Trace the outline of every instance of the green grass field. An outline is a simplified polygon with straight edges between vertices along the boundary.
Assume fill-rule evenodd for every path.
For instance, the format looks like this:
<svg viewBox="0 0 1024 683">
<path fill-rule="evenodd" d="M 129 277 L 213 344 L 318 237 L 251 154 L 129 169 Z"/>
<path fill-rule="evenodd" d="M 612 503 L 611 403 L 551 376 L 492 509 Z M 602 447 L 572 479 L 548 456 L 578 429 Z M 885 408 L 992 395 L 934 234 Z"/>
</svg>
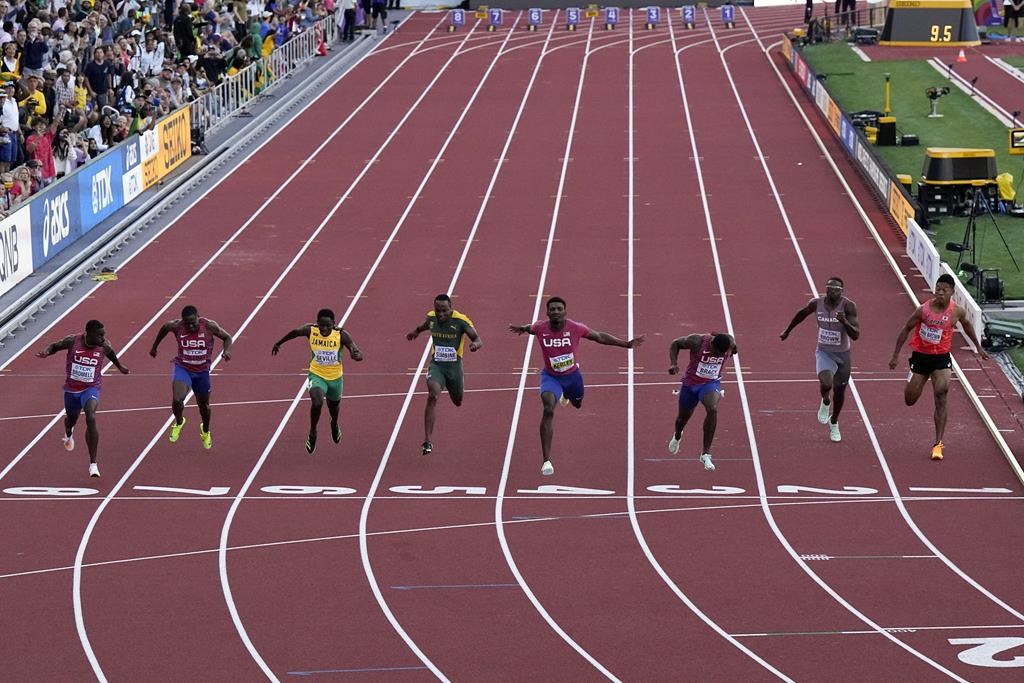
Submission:
<svg viewBox="0 0 1024 683">
<path fill-rule="evenodd" d="M 867 109 L 883 111 L 885 102 L 885 74 L 890 73 L 892 115 L 896 117 L 899 133 L 916 133 L 921 145 L 914 147 L 888 146 L 876 147 L 876 152 L 894 173 L 910 175 L 914 180 L 914 192 L 921 176 L 927 147 L 970 147 L 995 149 L 998 172 L 1011 172 L 1018 187 L 1024 177 L 1024 157 L 1009 155 L 1007 129 L 970 97 L 955 87 L 950 86 L 950 94 L 939 100 L 939 111 L 944 118 L 929 119 L 930 103 L 925 94 L 926 88 L 949 85 L 947 79 L 924 60 L 864 62 L 844 42 L 806 46 L 802 54 L 818 75 L 826 74 L 826 87 L 842 109 L 848 113 Z M 1024 298 L 1024 273 L 1015 269 L 991 219 L 982 215 L 976 220 L 978 249 L 977 265 L 986 268 L 998 268 L 1004 283 L 1007 298 Z M 929 226 L 938 233 L 933 239 L 941 255 L 953 265 L 957 255 L 944 250 L 947 242 L 962 242 L 968 220 L 962 217 L 948 217 Z M 1018 260 L 1024 268 L 1024 219 L 997 214 L 996 223 L 1014 255 L 1021 254 Z M 1024 202 L 1024 187 L 1020 187 L 1018 202 Z M 1024 64 L 1024 57 L 1007 62 Z"/>
</svg>

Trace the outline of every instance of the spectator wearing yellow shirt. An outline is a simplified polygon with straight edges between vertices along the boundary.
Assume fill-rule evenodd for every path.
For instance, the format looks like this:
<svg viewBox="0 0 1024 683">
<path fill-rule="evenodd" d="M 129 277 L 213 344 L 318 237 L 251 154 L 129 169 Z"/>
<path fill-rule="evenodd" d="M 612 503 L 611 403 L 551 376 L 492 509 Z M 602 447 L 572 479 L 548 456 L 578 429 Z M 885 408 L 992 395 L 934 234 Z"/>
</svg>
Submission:
<svg viewBox="0 0 1024 683">
<path fill-rule="evenodd" d="M 46 102 L 44 94 L 38 90 L 39 80 L 38 76 L 33 74 L 27 77 L 24 84 L 26 97 L 19 101 L 19 107 L 26 109 L 30 116 L 44 116 L 47 111 Z"/>
<path fill-rule="evenodd" d="M 74 89 L 75 101 L 74 105 L 76 109 L 85 110 L 86 108 L 87 97 L 88 93 L 85 84 L 85 75 L 80 73 L 77 77 L 76 84 Z"/>
<path fill-rule="evenodd" d="M 18 53 L 18 46 L 16 42 L 12 41 L 3 45 L 3 55 L 0 59 L 0 80 L 5 81 L 18 80 L 21 74 L 20 57 Z"/>
</svg>

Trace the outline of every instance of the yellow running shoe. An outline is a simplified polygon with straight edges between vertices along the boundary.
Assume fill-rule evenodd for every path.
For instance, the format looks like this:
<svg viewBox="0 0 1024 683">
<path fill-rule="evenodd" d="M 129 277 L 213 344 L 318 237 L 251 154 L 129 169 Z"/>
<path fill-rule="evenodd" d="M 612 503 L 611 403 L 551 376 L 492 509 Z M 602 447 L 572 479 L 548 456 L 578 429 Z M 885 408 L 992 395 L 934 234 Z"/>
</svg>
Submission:
<svg viewBox="0 0 1024 683">
<path fill-rule="evenodd" d="M 179 439 L 181 431 L 187 420 L 183 416 L 181 423 L 176 423 L 172 424 L 169 434 L 169 442 L 174 443 Z"/>
<path fill-rule="evenodd" d="M 204 449 L 208 449 L 212 448 L 212 436 L 210 432 L 203 431 L 202 425 L 200 425 L 200 435 L 201 439 Z"/>
<path fill-rule="evenodd" d="M 933 446 L 931 454 L 931 460 L 941 461 L 944 457 L 943 453 L 944 445 L 941 441 Z"/>
</svg>

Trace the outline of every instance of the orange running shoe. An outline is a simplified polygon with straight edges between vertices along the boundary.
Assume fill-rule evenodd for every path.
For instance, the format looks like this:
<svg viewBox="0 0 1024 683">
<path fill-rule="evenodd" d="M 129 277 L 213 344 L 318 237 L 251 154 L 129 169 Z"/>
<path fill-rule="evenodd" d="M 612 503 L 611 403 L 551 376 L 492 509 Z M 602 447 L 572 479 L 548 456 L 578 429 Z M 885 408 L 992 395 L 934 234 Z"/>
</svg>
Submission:
<svg viewBox="0 0 1024 683">
<path fill-rule="evenodd" d="M 938 461 L 942 460 L 944 456 L 943 453 L 944 445 L 941 441 L 933 446 L 931 454 L 931 459 Z"/>
</svg>

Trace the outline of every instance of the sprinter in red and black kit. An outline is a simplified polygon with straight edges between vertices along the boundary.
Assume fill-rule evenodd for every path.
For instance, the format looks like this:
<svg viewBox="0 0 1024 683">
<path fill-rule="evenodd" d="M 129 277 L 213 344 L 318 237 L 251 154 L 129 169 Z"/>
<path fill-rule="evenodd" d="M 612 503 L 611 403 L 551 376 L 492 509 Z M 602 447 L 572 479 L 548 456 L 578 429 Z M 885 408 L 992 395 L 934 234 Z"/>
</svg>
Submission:
<svg viewBox="0 0 1024 683">
<path fill-rule="evenodd" d="M 97 461 L 99 435 L 96 423 L 96 414 L 101 390 L 103 357 L 107 359 L 123 374 L 128 374 L 129 370 L 121 364 L 115 352 L 105 338 L 105 329 L 102 323 L 96 320 L 89 320 L 86 325 L 84 334 L 70 335 L 59 341 L 50 344 L 36 355 L 41 358 L 46 358 L 61 350 L 66 350 L 66 380 L 64 386 L 65 416 L 64 420 L 65 434 L 62 440 L 65 450 L 72 451 L 74 446 L 73 430 L 82 411 L 86 414 L 86 441 L 90 457 L 89 474 L 93 477 L 100 477 Z"/>
<path fill-rule="evenodd" d="M 159 344 L 168 333 L 172 333 L 177 341 L 178 350 L 173 362 L 174 366 L 172 378 L 172 411 L 175 419 L 169 433 L 169 442 L 177 442 L 186 420 L 183 414 L 185 400 L 190 390 L 194 393 L 201 418 L 200 435 L 204 449 L 212 448 L 212 436 L 210 432 L 210 396 L 212 388 L 210 373 L 214 356 L 214 337 L 221 339 L 223 344 L 222 358 L 230 362 L 230 351 L 233 341 L 231 336 L 214 321 L 200 317 L 195 306 L 189 305 L 182 309 L 181 318 L 164 323 L 159 330 L 150 350 L 150 356 L 156 357 Z"/>
<path fill-rule="evenodd" d="M 911 343 L 910 371 L 905 389 L 905 403 L 909 406 L 914 405 L 920 396 L 927 381 L 931 378 L 934 391 L 934 402 L 935 442 L 931 454 L 931 460 L 943 460 L 943 437 L 947 419 L 947 397 L 952 365 L 950 352 L 954 327 L 960 323 L 982 359 L 988 358 L 967 315 L 966 310 L 952 299 L 956 283 L 951 275 L 945 273 L 939 277 L 935 286 L 935 296 L 917 308 L 899 334 L 889 367 L 895 369 L 900 351 L 907 338 L 912 332 Z"/>
</svg>

